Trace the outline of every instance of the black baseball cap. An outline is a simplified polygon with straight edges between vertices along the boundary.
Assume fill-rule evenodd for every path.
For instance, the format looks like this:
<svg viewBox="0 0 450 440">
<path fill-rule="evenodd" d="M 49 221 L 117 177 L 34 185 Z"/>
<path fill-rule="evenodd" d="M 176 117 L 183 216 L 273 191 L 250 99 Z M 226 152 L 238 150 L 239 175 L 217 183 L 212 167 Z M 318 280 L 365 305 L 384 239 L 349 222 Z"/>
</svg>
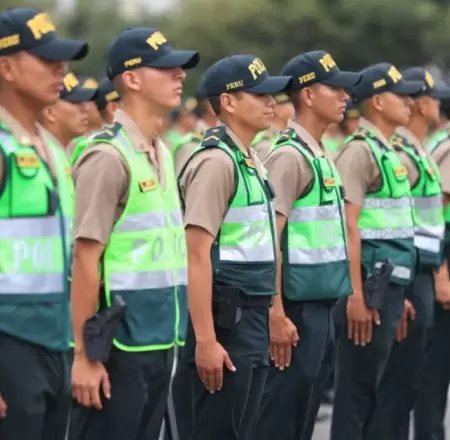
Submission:
<svg viewBox="0 0 450 440">
<path fill-rule="evenodd" d="M 98 110 L 102 110 L 106 107 L 109 102 L 116 102 L 120 100 L 120 96 L 117 91 L 116 91 L 112 82 L 109 78 L 105 77 L 99 82 L 98 91 L 96 95 L 95 100 Z"/>
<path fill-rule="evenodd" d="M 351 99 L 347 101 L 346 105 L 346 109 L 344 114 L 344 118 L 347 119 L 358 119 L 361 115 L 360 110 L 356 104 L 355 104 Z"/>
<path fill-rule="evenodd" d="M 87 43 L 83 41 L 64 39 L 57 36 L 55 27 L 48 15 L 48 14 L 37 9 L 31 8 L 14 7 L 6 10 L 0 14 L 0 56 L 10 55 L 21 51 L 25 51 L 43 59 L 50 61 L 67 61 L 83 59 L 87 54 L 89 49 Z"/>
<path fill-rule="evenodd" d="M 81 86 L 85 88 L 96 89 L 98 89 L 99 85 L 96 79 L 92 77 L 88 76 L 81 76 L 77 75 L 77 78 L 80 83 Z"/>
<path fill-rule="evenodd" d="M 78 79 L 72 72 L 68 72 L 64 77 L 63 81 L 64 87 L 60 94 L 60 99 L 70 102 L 75 103 L 79 103 L 94 100 L 98 89 L 86 88 L 81 85 Z"/>
<path fill-rule="evenodd" d="M 413 67 L 407 69 L 402 72 L 404 79 L 410 81 L 420 81 L 423 85 L 421 90 L 416 94 L 412 97 L 421 97 L 426 96 L 434 98 L 439 100 L 444 99 L 450 99 L 450 87 L 439 85 L 437 84 L 432 76 L 429 71 L 424 68 L 420 67 Z"/>
<path fill-rule="evenodd" d="M 215 97 L 219 96 L 223 93 L 232 93 L 240 91 L 257 94 L 276 94 L 291 88 L 292 78 L 289 76 L 271 76 L 260 59 L 252 55 L 230 55 L 218 61 L 209 68 L 205 74 L 203 83 L 207 97 Z"/>
<path fill-rule="evenodd" d="M 166 38 L 161 32 L 153 28 L 140 27 L 125 30 L 112 42 L 108 50 L 108 58 L 107 75 L 111 79 L 125 71 L 141 67 L 166 68 L 171 68 L 180 67 L 184 69 L 189 69 L 194 67 L 198 64 L 200 57 L 198 52 L 190 50 L 175 50 L 171 47 Z"/>
<path fill-rule="evenodd" d="M 331 87 L 349 89 L 359 82 L 361 78 L 361 74 L 353 72 L 341 71 L 330 54 L 321 50 L 303 53 L 296 56 L 286 63 L 281 72 L 281 75 L 293 76 L 293 90 L 298 90 L 312 85 L 316 83 L 327 85 Z"/>
<path fill-rule="evenodd" d="M 418 93 L 423 88 L 423 81 L 416 81 L 406 80 L 394 65 L 387 63 L 380 63 L 367 67 L 361 71 L 362 79 L 352 90 L 355 100 L 359 102 L 379 94 L 390 92 L 402 96 L 412 96 Z"/>
</svg>

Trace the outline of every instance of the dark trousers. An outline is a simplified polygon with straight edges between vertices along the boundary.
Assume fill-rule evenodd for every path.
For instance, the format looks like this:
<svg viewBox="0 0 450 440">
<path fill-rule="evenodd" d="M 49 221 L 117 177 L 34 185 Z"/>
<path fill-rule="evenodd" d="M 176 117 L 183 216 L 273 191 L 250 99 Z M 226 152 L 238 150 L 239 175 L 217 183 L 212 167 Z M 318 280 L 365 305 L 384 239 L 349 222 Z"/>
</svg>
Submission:
<svg viewBox="0 0 450 440">
<path fill-rule="evenodd" d="M 111 400 L 103 399 L 103 409 L 85 408 L 75 402 L 71 415 L 69 434 L 69 440 L 158 440 L 165 411 L 167 397 L 169 389 L 173 359 L 173 350 L 164 350 L 138 353 L 124 352 L 114 348 L 106 365 L 111 383 Z"/>
<path fill-rule="evenodd" d="M 416 311 L 416 319 L 408 324 L 408 337 L 400 342 L 395 342 L 384 373 L 377 390 L 377 405 L 368 434 L 367 438 L 371 440 L 409 440 L 409 433 L 410 413 L 414 404 L 414 399 L 424 363 L 426 339 L 433 320 L 434 294 L 434 287 L 433 274 L 431 270 L 418 272 L 413 282 L 406 290 L 406 298 L 410 300 Z"/>
<path fill-rule="evenodd" d="M 258 423 L 256 439 L 261 440 L 307 440 L 311 438 L 321 399 L 333 364 L 334 328 L 332 319 L 333 307 L 320 302 L 297 302 L 284 299 L 285 313 L 297 327 L 300 338 L 299 343 L 293 350 L 291 366 L 283 371 L 278 370 L 272 365 L 270 369 L 262 404 Z"/>
<path fill-rule="evenodd" d="M 450 311 L 445 311 L 440 304 L 435 303 L 434 325 L 430 330 L 427 348 L 425 355 L 425 364 L 414 406 L 414 420 L 415 440 L 445 440 L 445 433 L 444 422 L 447 405 L 447 398 L 450 380 L 450 345 L 449 341 L 450 329 Z"/>
<path fill-rule="evenodd" d="M 183 376 L 191 380 L 191 396 L 193 400 L 191 405 L 187 404 L 185 408 L 193 414 L 192 440 L 253 440 L 255 426 L 267 376 L 268 366 L 269 333 L 268 324 L 268 308 L 251 308 L 242 310 L 242 315 L 240 321 L 235 328 L 227 330 L 216 328 L 216 335 L 218 340 L 227 351 L 236 369 L 235 373 L 224 369 L 224 378 L 222 390 L 213 394 L 209 393 L 205 388 L 196 371 L 195 362 L 195 337 L 190 323 L 188 329 L 188 339 L 186 349 L 189 357 L 188 361 L 191 369 L 191 374 Z M 183 405 L 178 402 L 177 407 L 183 409 Z"/>
<path fill-rule="evenodd" d="M 65 438 L 71 403 L 70 367 L 67 353 L 51 352 L 44 348 L 4 334 L 0 332 L 0 393 L 8 405 L 7 417 L 0 422 L 0 440 L 64 440 Z"/>
<path fill-rule="evenodd" d="M 348 328 L 348 322 L 345 318 L 343 322 L 342 335 L 337 346 L 336 367 L 336 379 L 334 403 L 331 431 L 331 440 L 361 440 L 365 438 L 367 429 L 371 422 L 376 404 L 376 390 L 383 374 L 395 339 L 396 329 L 404 309 L 405 286 L 390 284 L 387 289 L 383 306 L 380 311 L 381 325 L 374 328 L 372 342 L 364 347 L 355 345 L 347 336 Z M 346 316 L 347 300 L 339 305 L 341 315 Z"/>
</svg>

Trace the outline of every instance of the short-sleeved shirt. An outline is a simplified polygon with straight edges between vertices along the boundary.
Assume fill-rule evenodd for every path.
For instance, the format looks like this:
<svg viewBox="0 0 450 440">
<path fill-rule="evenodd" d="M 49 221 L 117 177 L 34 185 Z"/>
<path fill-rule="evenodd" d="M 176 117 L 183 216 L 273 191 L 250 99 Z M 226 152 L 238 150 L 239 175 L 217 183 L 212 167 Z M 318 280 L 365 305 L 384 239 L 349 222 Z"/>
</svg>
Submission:
<svg viewBox="0 0 450 440">
<path fill-rule="evenodd" d="M 107 245 L 113 226 L 122 214 L 128 200 L 130 176 L 129 166 L 118 150 L 110 144 L 100 143 L 95 145 L 87 147 L 80 156 L 72 171 L 76 190 L 76 196 L 75 239 L 85 238 Z M 147 152 L 147 159 L 158 177 L 161 187 L 165 188 L 165 179 L 163 161 L 163 147 L 159 137 L 148 141 L 141 132 L 131 117 L 119 108 L 115 114 L 115 122 L 120 123 L 137 152 Z"/>
<path fill-rule="evenodd" d="M 275 197 L 274 203 L 276 212 L 285 217 L 289 217 L 293 204 L 309 187 L 314 177 L 313 171 L 307 159 L 292 146 L 287 145 L 278 148 L 269 155 L 264 163 L 264 165 L 268 173 L 269 180 L 274 187 Z M 298 135 L 308 146 L 314 155 L 318 157 L 326 155 L 324 148 L 307 130 L 297 123 L 290 121 L 288 127 L 294 129 Z"/>
<path fill-rule="evenodd" d="M 437 149 L 434 150 L 431 155 L 438 165 L 440 170 L 442 186 L 442 189 L 444 193 L 450 196 L 450 139 L 442 142 Z M 444 128 L 450 129 L 450 122 Z"/>
<path fill-rule="evenodd" d="M 175 170 L 177 175 L 179 175 L 184 166 L 195 149 L 199 146 L 199 142 L 188 142 L 181 147 L 176 154 L 174 159 L 175 163 Z M 195 131 L 200 133 L 204 133 L 209 127 L 205 121 L 200 119 L 197 124 Z"/>
<path fill-rule="evenodd" d="M 184 203 L 184 221 L 186 226 L 194 226 L 201 227 L 214 237 L 216 237 L 227 211 L 235 190 L 235 174 L 234 163 L 228 154 L 218 148 L 209 148 L 196 154 L 189 162 L 180 178 L 180 185 L 181 197 Z M 263 167 L 253 150 L 245 147 L 231 130 L 227 127 L 227 133 L 232 141 L 246 157 L 250 157 L 255 164 L 256 170 L 262 179 L 265 175 Z"/>
<path fill-rule="evenodd" d="M 36 123 L 37 132 L 39 136 L 40 142 L 33 142 L 33 134 L 27 132 L 27 130 L 4 108 L 0 106 L 0 120 L 4 123 L 21 145 L 26 146 L 34 146 L 39 157 L 47 164 L 52 175 L 55 176 L 55 167 L 50 151 L 46 142 L 50 140 L 52 141 L 61 148 L 63 148 L 57 140 L 43 127 L 40 124 Z M 4 172 L 4 164 L 2 159 L 0 157 L 0 184 L 3 180 Z"/>
<path fill-rule="evenodd" d="M 366 141 L 357 139 L 351 141 L 340 149 L 334 159 L 337 168 L 344 186 L 345 192 L 345 200 L 362 208 L 366 193 L 379 191 L 382 185 L 381 176 L 381 172 L 367 142 Z M 359 127 L 366 129 L 372 130 L 374 134 L 387 149 L 394 151 L 394 149 L 388 140 L 378 128 L 366 119 L 361 117 L 359 123 Z"/>
<path fill-rule="evenodd" d="M 265 161 L 273 145 L 275 140 L 279 137 L 282 131 L 278 127 L 272 126 L 265 132 L 263 137 L 260 142 L 256 143 L 252 147 L 256 153 L 261 162 Z"/>
<path fill-rule="evenodd" d="M 404 138 L 411 145 L 412 145 L 419 156 L 424 157 L 430 160 L 433 160 L 426 150 L 423 144 L 410 130 L 405 127 L 399 127 L 396 131 L 397 134 Z M 416 184 L 419 178 L 419 170 L 416 165 L 414 161 L 409 154 L 404 151 L 395 150 L 406 168 L 407 169 L 409 182 L 412 188 Z"/>
</svg>

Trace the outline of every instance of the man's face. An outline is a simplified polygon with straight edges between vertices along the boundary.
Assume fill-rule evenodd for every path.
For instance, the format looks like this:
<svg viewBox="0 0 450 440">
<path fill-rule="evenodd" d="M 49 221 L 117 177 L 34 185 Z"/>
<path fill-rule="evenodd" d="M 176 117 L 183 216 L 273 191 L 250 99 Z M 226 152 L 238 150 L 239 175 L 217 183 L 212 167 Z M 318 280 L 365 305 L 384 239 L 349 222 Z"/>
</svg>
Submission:
<svg viewBox="0 0 450 440">
<path fill-rule="evenodd" d="M 273 96 L 268 94 L 255 94 L 243 92 L 240 92 L 231 97 L 234 103 L 234 118 L 242 124 L 250 127 L 257 132 L 264 130 L 270 127 L 274 116 L 274 110 L 276 102 Z"/>
<path fill-rule="evenodd" d="M 78 103 L 74 103 L 62 100 L 59 100 L 53 107 L 53 111 L 55 122 L 60 132 L 68 139 L 72 139 L 87 133 L 89 126 L 88 102 Z"/>
<path fill-rule="evenodd" d="M 103 124 L 102 118 L 100 113 L 94 101 L 91 101 L 83 103 L 88 116 L 88 126 L 89 130 L 100 128 Z"/>
<path fill-rule="evenodd" d="M 322 84 L 316 84 L 310 87 L 310 97 L 312 110 L 322 119 L 328 123 L 338 123 L 343 120 L 347 101 L 350 97 L 343 88 L 338 88 L 332 87 Z"/>
<path fill-rule="evenodd" d="M 411 109 L 413 102 L 410 97 L 402 96 L 389 92 L 387 92 L 380 95 L 379 96 L 381 107 L 381 111 L 386 120 L 388 120 L 392 125 L 397 126 L 405 126 L 408 124 L 411 113 Z"/>
<path fill-rule="evenodd" d="M 17 92 L 32 99 L 44 107 L 53 104 L 59 100 L 59 94 L 63 87 L 63 80 L 65 72 L 65 63 L 58 61 L 47 61 L 24 51 L 10 56 L 0 57 L 0 72 L 6 87 L 11 87 L 15 88 Z"/>
<path fill-rule="evenodd" d="M 440 103 L 438 99 L 427 96 L 420 98 L 423 115 L 427 122 L 431 125 L 435 125 L 439 122 L 440 116 Z"/>
<path fill-rule="evenodd" d="M 274 111 L 275 115 L 275 119 L 282 121 L 286 124 L 295 117 L 295 110 L 293 105 L 290 101 L 285 103 L 275 105 Z"/>
</svg>

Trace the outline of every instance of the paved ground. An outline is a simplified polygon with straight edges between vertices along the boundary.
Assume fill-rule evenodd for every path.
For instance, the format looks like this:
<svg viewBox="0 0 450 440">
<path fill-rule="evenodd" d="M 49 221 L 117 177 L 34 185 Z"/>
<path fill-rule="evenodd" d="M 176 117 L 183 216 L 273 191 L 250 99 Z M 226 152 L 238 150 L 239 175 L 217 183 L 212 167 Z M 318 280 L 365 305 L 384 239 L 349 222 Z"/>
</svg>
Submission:
<svg viewBox="0 0 450 440">
<path fill-rule="evenodd" d="M 316 424 L 316 426 L 312 440 L 329 440 L 330 424 L 330 419 Z M 447 412 L 446 422 L 447 438 L 450 438 L 450 412 Z M 331 415 L 331 406 L 323 406 L 321 409 L 321 413 L 327 414 Z M 410 439 L 413 440 L 413 435 Z"/>
</svg>

